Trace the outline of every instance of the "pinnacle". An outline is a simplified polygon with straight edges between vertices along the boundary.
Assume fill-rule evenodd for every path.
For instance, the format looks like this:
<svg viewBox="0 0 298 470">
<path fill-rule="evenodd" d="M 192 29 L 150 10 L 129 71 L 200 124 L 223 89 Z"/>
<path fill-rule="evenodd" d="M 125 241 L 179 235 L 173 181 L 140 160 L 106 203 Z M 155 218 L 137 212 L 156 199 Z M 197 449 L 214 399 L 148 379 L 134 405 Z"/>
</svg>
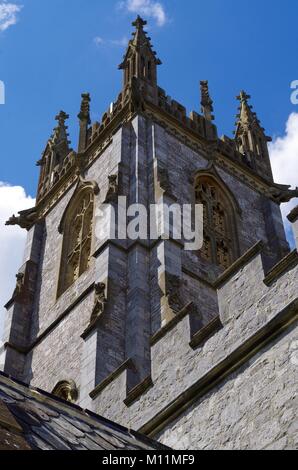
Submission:
<svg viewBox="0 0 298 470">
<path fill-rule="evenodd" d="M 56 115 L 55 120 L 57 120 L 58 121 L 60 125 L 64 125 L 65 121 L 65 120 L 69 119 L 69 115 L 63 111 L 61 110 L 57 116 Z"/>
<path fill-rule="evenodd" d="M 235 98 L 240 101 L 242 102 L 240 103 L 247 103 L 247 102 L 251 97 L 251 96 L 247 94 L 243 89 L 240 93 L 240 95 Z"/>
<path fill-rule="evenodd" d="M 143 26 L 147 25 L 147 21 L 143 20 L 138 14 L 137 19 L 131 24 L 134 26 L 138 29 L 143 29 Z"/>
</svg>

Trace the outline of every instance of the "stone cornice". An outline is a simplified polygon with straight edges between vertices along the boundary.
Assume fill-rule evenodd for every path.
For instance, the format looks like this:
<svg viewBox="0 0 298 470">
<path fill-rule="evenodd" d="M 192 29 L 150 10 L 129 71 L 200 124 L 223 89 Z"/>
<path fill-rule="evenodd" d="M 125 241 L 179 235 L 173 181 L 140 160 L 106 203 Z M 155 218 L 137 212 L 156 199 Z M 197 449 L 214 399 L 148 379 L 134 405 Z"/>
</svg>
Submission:
<svg viewBox="0 0 298 470">
<path fill-rule="evenodd" d="M 295 249 L 281 260 L 267 273 L 265 278 L 264 281 L 265 285 L 269 286 L 287 271 L 292 268 L 293 268 L 298 265 L 298 253 L 296 249 Z"/>
<path fill-rule="evenodd" d="M 172 319 L 164 326 L 160 329 L 151 337 L 150 341 L 150 345 L 153 346 L 170 331 L 184 318 L 188 315 L 193 305 L 194 305 L 193 302 L 190 302 L 185 306 L 175 315 L 173 319 Z"/>
<path fill-rule="evenodd" d="M 236 274 L 239 270 L 256 256 L 262 252 L 264 245 L 262 241 L 259 241 L 239 258 L 225 271 L 217 279 L 213 284 L 214 288 L 218 289 L 224 285 L 230 278 Z"/>
<path fill-rule="evenodd" d="M 133 359 L 129 359 L 125 361 L 120 365 L 120 366 L 105 379 L 101 382 L 91 391 L 89 395 L 93 400 L 99 395 L 101 391 L 105 388 L 127 369 L 132 369 L 130 370 L 135 371 L 135 366 L 132 360 Z"/>
<path fill-rule="evenodd" d="M 124 400 L 124 404 L 128 407 L 132 405 L 136 400 L 150 388 L 154 385 L 152 380 L 151 375 L 147 377 L 143 380 L 143 381 L 131 390 L 127 395 L 126 399 Z"/>
<path fill-rule="evenodd" d="M 223 327 L 219 316 L 216 316 L 215 318 L 204 327 L 197 332 L 192 338 L 190 342 L 190 344 L 191 348 L 195 349 L 199 346 L 203 346 L 206 341 L 214 334 L 220 329 Z"/>
</svg>

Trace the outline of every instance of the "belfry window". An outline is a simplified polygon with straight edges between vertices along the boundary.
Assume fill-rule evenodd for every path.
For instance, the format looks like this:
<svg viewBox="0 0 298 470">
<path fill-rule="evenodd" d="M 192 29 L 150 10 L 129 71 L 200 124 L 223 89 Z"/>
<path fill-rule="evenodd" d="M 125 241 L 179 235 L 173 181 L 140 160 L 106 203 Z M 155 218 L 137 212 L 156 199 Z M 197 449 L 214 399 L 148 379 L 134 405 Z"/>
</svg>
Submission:
<svg viewBox="0 0 298 470">
<path fill-rule="evenodd" d="M 58 296 L 62 295 L 89 267 L 91 256 L 92 237 L 93 229 L 94 193 L 90 187 L 79 192 L 70 203 L 66 211 L 62 225 L 60 230 L 63 234 L 63 241 L 61 262 L 58 292 Z"/>
<path fill-rule="evenodd" d="M 235 259 L 236 233 L 234 214 L 234 209 L 229 199 L 222 188 L 212 176 L 203 176 L 198 178 L 195 188 L 197 204 L 202 204 L 204 208 L 204 243 L 200 253 L 203 258 L 225 269 L 231 265 Z"/>
</svg>

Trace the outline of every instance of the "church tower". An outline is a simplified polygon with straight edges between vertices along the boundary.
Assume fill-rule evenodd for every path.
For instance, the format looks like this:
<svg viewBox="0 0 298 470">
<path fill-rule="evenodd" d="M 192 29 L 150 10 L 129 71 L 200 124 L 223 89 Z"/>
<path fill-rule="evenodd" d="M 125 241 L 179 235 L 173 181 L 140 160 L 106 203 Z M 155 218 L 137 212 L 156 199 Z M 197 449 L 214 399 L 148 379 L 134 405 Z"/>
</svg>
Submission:
<svg viewBox="0 0 298 470">
<path fill-rule="evenodd" d="M 280 208 L 281 203 L 297 196 L 298 192 L 273 181 L 267 143 L 269 139 L 248 102 L 249 96 L 244 92 L 239 93 L 240 107 L 234 138 L 224 136 L 219 139 L 214 114 L 214 105 L 207 80 L 201 80 L 201 109 L 187 114 L 185 107 L 170 97 L 158 84 L 157 68 L 161 64 L 144 29 L 146 22 L 139 16 L 133 24 L 134 32 L 120 66 L 123 76 L 123 86 L 117 98 L 98 122 L 90 122 L 91 96 L 87 93 L 82 94 L 79 110 L 79 140 L 72 150 L 68 137 L 66 121 L 70 117 L 62 110 L 56 118 L 57 124 L 39 161 L 40 176 L 35 207 L 12 216 L 7 225 L 18 225 L 28 232 L 23 264 L 17 274 L 16 288 L 7 306 L 5 333 L 5 372 L 17 379 L 47 391 L 122 424 L 158 438 L 168 445 L 177 448 L 223 447 L 231 439 L 236 447 L 240 434 L 244 444 L 250 442 L 251 421 L 260 419 L 264 387 L 275 376 L 277 391 L 286 388 L 291 394 L 294 363 L 291 359 L 291 346 L 294 342 L 293 329 L 297 316 L 297 250 L 290 251 L 286 238 Z M 116 226 L 120 226 L 119 206 L 125 198 L 128 207 L 140 203 L 148 210 L 154 203 L 164 207 L 202 204 L 204 212 L 204 243 L 200 250 L 185 250 L 185 239 L 178 240 L 171 234 L 170 238 L 144 236 L 134 239 L 98 235 L 102 222 L 99 211 L 103 204 L 116 210 Z M 251 432 L 263 448 L 268 444 L 259 424 Z M 289 355 L 283 375 L 279 371 L 274 358 Z M 277 406 L 267 420 L 279 420 L 282 412 Z M 112 210 L 104 221 L 107 226 L 112 220 Z M 281 421 L 280 434 L 285 432 Z"/>
</svg>

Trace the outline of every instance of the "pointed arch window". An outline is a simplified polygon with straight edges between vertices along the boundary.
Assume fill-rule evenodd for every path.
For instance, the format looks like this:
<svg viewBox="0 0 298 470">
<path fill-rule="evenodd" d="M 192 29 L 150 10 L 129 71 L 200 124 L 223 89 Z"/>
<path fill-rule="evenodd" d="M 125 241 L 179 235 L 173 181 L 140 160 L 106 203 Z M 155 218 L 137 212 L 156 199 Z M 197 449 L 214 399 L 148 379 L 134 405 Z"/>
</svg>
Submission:
<svg viewBox="0 0 298 470">
<path fill-rule="evenodd" d="M 94 203 L 94 187 L 87 185 L 76 192 L 69 204 L 65 212 L 59 228 L 60 233 L 63 233 L 63 240 L 59 280 L 58 291 L 58 296 L 61 296 L 88 268 L 90 264 L 92 243 Z"/>
<path fill-rule="evenodd" d="M 238 248 L 235 215 L 235 211 L 232 200 L 222 186 L 214 177 L 207 175 L 203 175 L 196 180 L 195 191 L 197 204 L 202 204 L 204 208 L 204 243 L 200 253 L 203 258 L 219 266 L 225 270 L 236 260 L 238 253 Z"/>
</svg>

